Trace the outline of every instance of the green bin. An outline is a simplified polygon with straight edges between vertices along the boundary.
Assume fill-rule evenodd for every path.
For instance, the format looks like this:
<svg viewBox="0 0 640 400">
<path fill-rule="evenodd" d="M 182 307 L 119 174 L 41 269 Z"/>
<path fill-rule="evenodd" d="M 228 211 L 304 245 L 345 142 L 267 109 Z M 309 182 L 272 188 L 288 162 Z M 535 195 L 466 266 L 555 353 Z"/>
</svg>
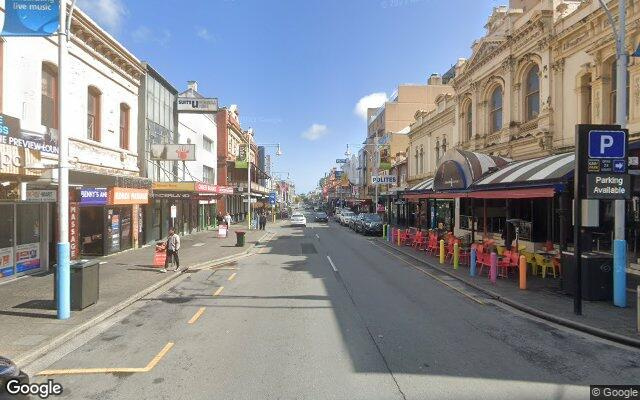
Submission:
<svg viewBox="0 0 640 400">
<path fill-rule="evenodd" d="M 77 311 L 81 310 L 89 306 L 97 303 L 99 296 L 99 261 L 95 260 L 83 260 L 70 264 L 70 281 L 71 301 L 70 306 L 72 310 Z M 54 304 L 57 304 L 57 266 L 54 266 Z"/>
<path fill-rule="evenodd" d="M 244 247 L 245 243 L 245 231 L 236 231 L 236 246 L 239 247 Z"/>
</svg>

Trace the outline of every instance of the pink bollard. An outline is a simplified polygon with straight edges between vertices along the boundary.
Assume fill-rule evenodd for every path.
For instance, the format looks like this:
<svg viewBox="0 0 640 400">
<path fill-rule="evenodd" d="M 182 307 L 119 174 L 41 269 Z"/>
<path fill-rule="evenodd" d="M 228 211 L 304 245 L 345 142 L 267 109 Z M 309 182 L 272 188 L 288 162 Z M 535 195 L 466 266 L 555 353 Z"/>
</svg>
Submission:
<svg viewBox="0 0 640 400">
<path fill-rule="evenodd" d="M 490 280 L 492 283 L 496 283 L 497 275 L 497 253 L 493 252 L 492 251 L 490 260 L 491 264 L 489 274 Z"/>
</svg>

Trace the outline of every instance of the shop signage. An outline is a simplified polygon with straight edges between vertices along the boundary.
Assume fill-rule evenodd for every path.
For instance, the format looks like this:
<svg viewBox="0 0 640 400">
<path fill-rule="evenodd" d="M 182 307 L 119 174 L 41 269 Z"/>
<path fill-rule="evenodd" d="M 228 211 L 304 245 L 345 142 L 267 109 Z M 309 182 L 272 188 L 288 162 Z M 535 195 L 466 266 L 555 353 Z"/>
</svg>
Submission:
<svg viewBox="0 0 640 400">
<path fill-rule="evenodd" d="M 195 144 L 151 144 L 151 153 L 150 160 L 189 161 L 196 161 L 196 148 Z"/>
<path fill-rule="evenodd" d="M 196 192 L 204 193 L 225 194 L 233 194 L 234 192 L 233 187 L 228 186 L 214 185 L 206 183 L 196 182 L 194 188 Z"/>
<path fill-rule="evenodd" d="M 372 176 L 372 181 L 370 182 L 374 185 L 395 184 L 397 184 L 397 177 L 394 175 L 383 175 L 381 176 Z"/>
<path fill-rule="evenodd" d="M 5 0 L 5 20 L 1 36 L 50 36 L 57 32 L 59 27 L 60 4 L 60 0 Z"/>
<path fill-rule="evenodd" d="M 191 192 L 195 191 L 193 182 L 153 182 L 152 186 L 153 190 L 166 191 L 172 191 Z"/>
<path fill-rule="evenodd" d="M 193 196 L 192 195 L 191 193 L 183 193 L 169 192 L 165 193 L 161 192 L 155 192 L 149 196 L 152 198 L 159 199 L 189 199 Z"/>
<path fill-rule="evenodd" d="M 20 120 L 11 116 L 0 114 L 0 144 L 6 144 L 12 146 L 54 154 L 58 154 L 58 148 L 57 143 L 48 135 L 44 135 L 32 132 L 22 131 L 20 127 Z"/>
<path fill-rule="evenodd" d="M 379 155 L 379 160 L 378 169 L 383 170 L 390 170 L 391 168 L 391 164 L 390 147 L 388 146 L 381 146 L 378 153 Z"/>
<path fill-rule="evenodd" d="M 624 198 L 628 199 L 630 196 L 630 176 L 626 174 L 587 174 L 587 198 L 592 199 L 619 199 Z"/>
<path fill-rule="evenodd" d="M 107 199 L 108 204 L 113 205 L 124 205 L 143 204 L 147 204 L 148 202 L 149 193 L 147 189 L 141 189 L 127 188 L 115 187 L 110 189 L 109 188 Z"/>
<path fill-rule="evenodd" d="M 247 145 L 245 144 L 240 144 L 239 147 L 239 153 L 235 161 L 235 168 L 241 169 L 248 168 L 248 156 Z"/>
<path fill-rule="evenodd" d="M 38 176 L 42 173 L 37 170 L 24 168 L 26 165 L 40 161 L 40 154 L 35 151 L 31 151 L 13 146 L 0 143 L 0 170 L 0 174 L 13 175 Z M 0 134 L 0 142 L 2 137 Z"/>
<path fill-rule="evenodd" d="M 107 204 L 107 188 L 82 188 L 80 192 L 80 205 L 84 206 L 87 205 L 103 205 Z"/>
<path fill-rule="evenodd" d="M 200 98 L 182 97 L 178 97 L 177 102 L 177 110 L 180 112 L 203 113 L 216 113 L 218 110 L 218 98 Z"/>
<path fill-rule="evenodd" d="M 26 190 L 26 202 L 57 202 L 57 192 L 54 190 Z"/>
<path fill-rule="evenodd" d="M 70 254 L 70 258 L 73 260 L 78 259 L 80 251 L 79 250 L 79 238 L 80 234 L 79 229 L 79 203 L 73 202 L 69 202 L 69 232 Z"/>
<path fill-rule="evenodd" d="M 16 273 L 23 273 L 32 270 L 40 268 L 39 248 L 40 244 L 39 242 L 37 243 L 32 243 L 16 246 L 16 257 L 15 259 Z"/>
<path fill-rule="evenodd" d="M 0 278 L 10 276 L 14 274 L 13 259 L 13 247 L 9 247 L 5 248 L 0 248 Z"/>
</svg>

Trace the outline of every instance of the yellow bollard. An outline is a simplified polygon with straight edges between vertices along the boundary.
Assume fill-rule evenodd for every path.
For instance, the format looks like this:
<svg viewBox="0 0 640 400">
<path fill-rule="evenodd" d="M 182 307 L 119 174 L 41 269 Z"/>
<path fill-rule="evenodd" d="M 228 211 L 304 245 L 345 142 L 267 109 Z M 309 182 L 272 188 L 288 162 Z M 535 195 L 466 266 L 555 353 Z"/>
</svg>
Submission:
<svg viewBox="0 0 640 400">
<path fill-rule="evenodd" d="M 444 241 L 442 238 L 440 241 L 440 255 L 439 260 L 440 264 L 444 264 L 445 260 L 445 248 Z"/>
<path fill-rule="evenodd" d="M 454 244 L 453 265 L 454 269 L 458 269 L 459 263 L 459 246 L 457 242 L 455 243 Z"/>
<path fill-rule="evenodd" d="M 399 228 L 397 231 L 397 245 L 400 246 L 401 244 L 400 234 L 401 230 Z"/>
<path fill-rule="evenodd" d="M 527 285 L 526 284 L 526 272 L 527 264 L 526 259 L 524 255 L 521 255 L 519 259 L 519 288 L 525 290 Z"/>
</svg>

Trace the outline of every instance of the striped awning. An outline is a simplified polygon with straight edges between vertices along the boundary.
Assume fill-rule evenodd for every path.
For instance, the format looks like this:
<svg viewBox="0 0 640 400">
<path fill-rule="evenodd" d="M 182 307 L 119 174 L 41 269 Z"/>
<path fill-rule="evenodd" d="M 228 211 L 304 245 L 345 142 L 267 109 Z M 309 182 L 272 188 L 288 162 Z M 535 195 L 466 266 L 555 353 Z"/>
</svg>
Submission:
<svg viewBox="0 0 640 400">
<path fill-rule="evenodd" d="M 574 153 L 564 153 L 530 160 L 512 162 L 499 170 L 484 177 L 472 185 L 472 189 L 484 189 L 488 186 L 513 186 L 521 184 L 527 184 L 559 181 L 571 174 L 574 169 L 574 163 L 575 157 Z"/>
<path fill-rule="evenodd" d="M 413 191 L 432 190 L 433 188 L 433 183 L 434 179 L 433 178 L 429 178 L 423 181 L 422 181 L 409 189 L 409 191 Z"/>
</svg>

